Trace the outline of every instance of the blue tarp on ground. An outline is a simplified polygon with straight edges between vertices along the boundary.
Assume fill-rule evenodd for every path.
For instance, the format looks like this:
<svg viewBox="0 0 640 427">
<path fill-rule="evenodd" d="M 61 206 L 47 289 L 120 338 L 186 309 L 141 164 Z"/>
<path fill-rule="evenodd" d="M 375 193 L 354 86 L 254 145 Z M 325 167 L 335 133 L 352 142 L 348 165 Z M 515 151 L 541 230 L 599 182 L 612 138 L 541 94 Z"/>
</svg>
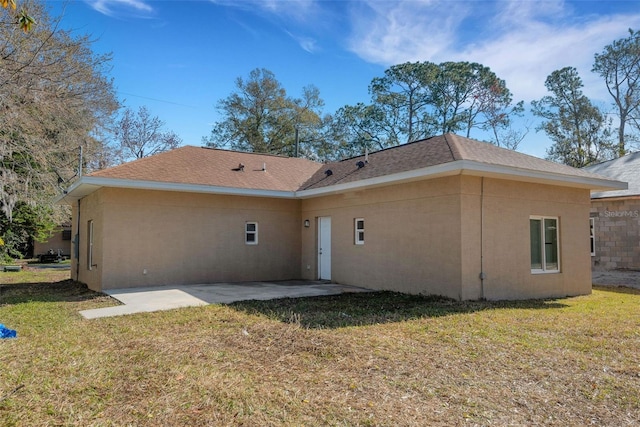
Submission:
<svg viewBox="0 0 640 427">
<path fill-rule="evenodd" d="M 0 324 L 0 339 L 11 338 L 16 338 L 17 334 L 15 330 L 12 330 L 7 328 L 2 324 Z"/>
</svg>

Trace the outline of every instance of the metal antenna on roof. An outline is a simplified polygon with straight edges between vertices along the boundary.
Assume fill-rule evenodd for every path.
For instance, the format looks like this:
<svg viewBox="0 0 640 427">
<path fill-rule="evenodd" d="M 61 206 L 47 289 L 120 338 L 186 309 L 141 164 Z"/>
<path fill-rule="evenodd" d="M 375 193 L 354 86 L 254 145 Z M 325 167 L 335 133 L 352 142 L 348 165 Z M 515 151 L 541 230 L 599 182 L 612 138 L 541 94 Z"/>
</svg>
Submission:
<svg viewBox="0 0 640 427">
<path fill-rule="evenodd" d="M 83 167 L 83 149 L 81 144 L 79 147 L 79 158 L 78 173 L 78 177 L 82 177 Z"/>
</svg>

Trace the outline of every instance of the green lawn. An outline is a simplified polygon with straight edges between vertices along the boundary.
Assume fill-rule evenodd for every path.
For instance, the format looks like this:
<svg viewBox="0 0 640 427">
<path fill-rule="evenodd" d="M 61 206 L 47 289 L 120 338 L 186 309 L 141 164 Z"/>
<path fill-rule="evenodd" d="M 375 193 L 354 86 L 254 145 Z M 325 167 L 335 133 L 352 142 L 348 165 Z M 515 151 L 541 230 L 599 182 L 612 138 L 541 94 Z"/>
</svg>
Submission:
<svg viewBox="0 0 640 427">
<path fill-rule="evenodd" d="M 389 293 L 362 294 L 217 305 L 93 320 L 82 319 L 77 311 L 114 304 L 109 298 L 69 281 L 4 285 L 0 286 L 0 323 L 18 331 L 18 339 L 0 340 L 0 424 L 11 426 L 125 426 L 242 425 L 246 426 L 317 425 L 356 426 L 547 425 L 637 425 L 640 421 L 640 291 L 623 288 L 596 288 L 591 296 L 543 301 L 463 303 Z"/>
</svg>

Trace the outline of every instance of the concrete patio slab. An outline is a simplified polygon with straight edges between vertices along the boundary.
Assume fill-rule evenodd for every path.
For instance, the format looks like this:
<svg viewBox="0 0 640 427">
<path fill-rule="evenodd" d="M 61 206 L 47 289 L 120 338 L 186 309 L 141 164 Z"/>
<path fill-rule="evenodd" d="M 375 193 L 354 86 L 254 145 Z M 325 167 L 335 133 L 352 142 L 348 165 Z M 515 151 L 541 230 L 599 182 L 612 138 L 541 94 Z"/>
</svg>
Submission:
<svg viewBox="0 0 640 427">
<path fill-rule="evenodd" d="M 81 316 L 90 319 L 146 312 L 151 312 L 186 307 L 200 306 L 210 304 L 225 304 L 245 300 L 262 300 L 330 295 L 352 292 L 370 292 L 371 290 L 358 287 L 315 281 L 283 281 L 279 282 L 249 282 L 208 284 L 120 289 L 104 291 L 109 295 L 119 301 L 124 305 L 80 311 Z"/>
</svg>

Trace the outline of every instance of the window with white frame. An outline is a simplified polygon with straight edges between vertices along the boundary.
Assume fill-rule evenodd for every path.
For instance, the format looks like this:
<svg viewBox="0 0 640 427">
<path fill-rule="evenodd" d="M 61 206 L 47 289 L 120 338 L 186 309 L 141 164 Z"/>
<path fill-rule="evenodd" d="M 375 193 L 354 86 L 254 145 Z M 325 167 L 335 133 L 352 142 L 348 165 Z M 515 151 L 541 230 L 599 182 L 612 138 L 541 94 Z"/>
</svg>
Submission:
<svg viewBox="0 0 640 427">
<path fill-rule="evenodd" d="M 363 245 L 364 243 L 364 219 L 362 218 L 355 218 L 354 220 L 355 238 L 355 244 L 358 245 Z"/>
<path fill-rule="evenodd" d="M 558 272 L 560 269 L 559 246 L 559 221 L 557 217 L 530 216 L 530 235 L 531 257 L 531 270 L 534 273 L 547 272 Z"/>
<path fill-rule="evenodd" d="M 595 223 L 595 218 L 590 218 L 590 250 L 591 256 L 595 256 L 595 235 L 594 231 Z"/>
<path fill-rule="evenodd" d="M 245 222 L 245 244 L 250 245 L 258 245 L 258 222 Z"/>
<path fill-rule="evenodd" d="M 89 220 L 87 224 L 87 269 L 92 271 L 93 263 L 93 255 L 94 233 L 94 224 L 93 220 Z"/>
</svg>

